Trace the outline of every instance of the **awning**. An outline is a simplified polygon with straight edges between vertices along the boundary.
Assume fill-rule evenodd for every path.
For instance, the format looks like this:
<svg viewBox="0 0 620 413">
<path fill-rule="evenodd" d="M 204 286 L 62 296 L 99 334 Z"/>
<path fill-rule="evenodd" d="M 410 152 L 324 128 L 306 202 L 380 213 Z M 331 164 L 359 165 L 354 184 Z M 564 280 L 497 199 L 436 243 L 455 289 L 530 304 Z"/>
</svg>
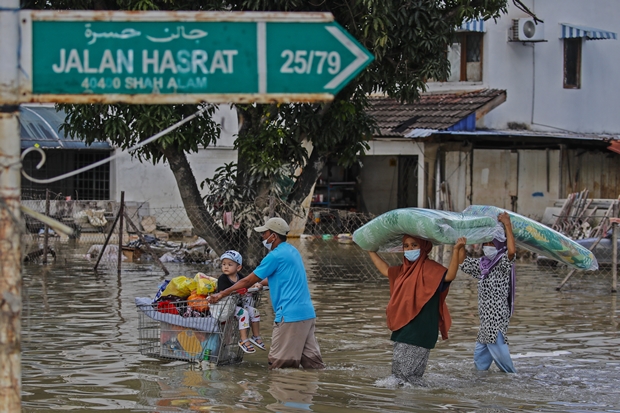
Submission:
<svg viewBox="0 0 620 413">
<path fill-rule="evenodd" d="M 561 27 L 561 39 L 570 38 L 586 38 L 586 40 L 613 39 L 617 39 L 617 34 L 614 32 L 588 27 L 565 23 L 560 23 Z"/>
<path fill-rule="evenodd" d="M 485 27 L 484 22 L 483 20 L 470 20 L 463 22 L 463 23 L 457 31 L 478 32 L 484 32 L 486 31 Z"/>
<path fill-rule="evenodd" d="M 69 149 L 92 150 L 112 150 L 112 147 L 106 142 L 94 142 L 88 146 L 83 140 L 69 138 L 64 132 L 60 130 L 60 126 L 64 121 L 66 115 L 63 111 L 57 112 L 53 106 L 45 105 L 21 105 L 19 118 L 21 133 L 20 131 L 21 148 L 24 149 L 35 146 L 45 149 Z"/>
</svg>

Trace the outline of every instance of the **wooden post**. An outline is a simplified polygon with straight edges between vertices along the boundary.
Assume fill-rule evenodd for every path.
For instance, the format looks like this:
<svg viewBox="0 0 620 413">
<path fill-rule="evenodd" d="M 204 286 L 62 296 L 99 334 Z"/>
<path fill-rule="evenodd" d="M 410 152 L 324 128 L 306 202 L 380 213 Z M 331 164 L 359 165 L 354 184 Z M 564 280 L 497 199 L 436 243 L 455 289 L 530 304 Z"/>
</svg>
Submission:
<svg viewBox="0 0 620 413">
<path fill-rule="evenodd" d="M 119 216 L 118 212 L 113 223 L 105 240 L 102 248 L 100 252 L 97 260 L 96 263 L 93 268 L 96 271 L 100 261 L 104 253 L 106 247 L 114 231 L 114 229 L 119 219 L 120 215 Z"/>
<path fill-rule="evenodd" d="M 119 275 L 121 273 L 122 257 L 123 234 L 124 216 L 124 191 L 121 191 L 121 196 L 120 205 L 119 209 L 118 214 L 120 220 L 119 225 L 119 230 L 118 251 L 118 263 L 117 270 Z"/>
<path fill-rule="evenodd" d="M 22 283 L 21 268 L 21 214 L 20 205 L 21 179 L 19 107 L 19 70 L 18 53 L 21 36 L 19 14 L 20 4 L 19 0 L 0 0 L 0 163 L 1 167 L 0 180 L 0 337 L 0 413 L 22 411 L 21 402 L 21 348 Z"/>
<path fill-rule="evenodd" d="M 44 242 L 43 255 L 43 259 L 42 263 L 47 265 L 47 259 L 49 239 L 49 226 L 46 224 L 44 227 Z M 46 189 L 46 198 L 45 211 L 45 215 L 49 217 L 50 213 L 50 208 L 49 189 Z"/>
<path fill-rule="evenodd" d="M 618 258 L 617 260 L 618 252 L 618 248 L 617 244 L 618 240 L 618 223 L 615 218 L 612 222 L 612 285 L 611 292 L 616 294 L 617 290 L 617 272 Z"/>
</svg>

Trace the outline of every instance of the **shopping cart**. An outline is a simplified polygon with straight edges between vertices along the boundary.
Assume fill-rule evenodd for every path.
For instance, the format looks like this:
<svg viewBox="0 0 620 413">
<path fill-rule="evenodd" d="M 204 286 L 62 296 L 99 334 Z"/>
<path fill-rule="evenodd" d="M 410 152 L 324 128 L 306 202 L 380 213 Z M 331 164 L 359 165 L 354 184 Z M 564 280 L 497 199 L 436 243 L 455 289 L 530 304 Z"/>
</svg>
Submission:
<svg viewBox="0 0 620 413">
<path fill-rule="evenodd" d="M 242 361 L 244 352 L 238 345 L 239 337 L 238 323 L 235 317 L 235 310 L 241 297 L 238 293 L 234 293 L 215 304 L 208 304 L 205 299 L 199 300 L 167 302 L 155 302 L 149 298 L 135 298 L 139 319 L 139 350 L 141 354 L 162 359 L 196 362 L 205 361 L 218 365 L 238 363 Z M 260 291 L 255 288 L 247 291 L 250 305 L 256 307 L 260 300 Z"/>
</svg>

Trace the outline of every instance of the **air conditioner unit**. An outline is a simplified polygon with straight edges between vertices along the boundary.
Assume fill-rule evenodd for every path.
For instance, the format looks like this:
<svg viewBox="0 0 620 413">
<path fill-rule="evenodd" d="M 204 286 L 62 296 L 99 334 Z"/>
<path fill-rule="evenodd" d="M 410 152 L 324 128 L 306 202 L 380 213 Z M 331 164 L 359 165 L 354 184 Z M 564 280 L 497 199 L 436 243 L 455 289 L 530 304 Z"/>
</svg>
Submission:
<svg viewBox="0 0 620 413">
<path fill-rule="evenodd" d="M 513 20 L 513 25 L 509 33 L 509 41 L 528 42 L 537 42 L 544 41 L 544 24 L 541 22 L 536 23 L 533 18 L 520 18 Z"/>
</svg>

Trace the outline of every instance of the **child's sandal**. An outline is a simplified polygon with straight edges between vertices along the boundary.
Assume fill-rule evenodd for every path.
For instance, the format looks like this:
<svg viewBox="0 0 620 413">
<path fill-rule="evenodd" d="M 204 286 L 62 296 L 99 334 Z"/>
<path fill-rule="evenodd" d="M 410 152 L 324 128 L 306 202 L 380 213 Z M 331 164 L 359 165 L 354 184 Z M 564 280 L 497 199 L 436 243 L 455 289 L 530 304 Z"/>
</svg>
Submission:
<svg viewBox="0 0 620 413">
<path fill-rule="evenodd" d="M 252 337 L 248 339 L 257 347 L 262 350 L 266 350 L 265 344 L 260 336 L 252 336 Z"/>
<path fill-rule="evenodd" d="M 245 340 L 239 342 L 238 344 L 245 353 L 254 353 L 256 352 L 255 348 L 251 344 L 249 339 L 245 339 Z"/>
</svg>

